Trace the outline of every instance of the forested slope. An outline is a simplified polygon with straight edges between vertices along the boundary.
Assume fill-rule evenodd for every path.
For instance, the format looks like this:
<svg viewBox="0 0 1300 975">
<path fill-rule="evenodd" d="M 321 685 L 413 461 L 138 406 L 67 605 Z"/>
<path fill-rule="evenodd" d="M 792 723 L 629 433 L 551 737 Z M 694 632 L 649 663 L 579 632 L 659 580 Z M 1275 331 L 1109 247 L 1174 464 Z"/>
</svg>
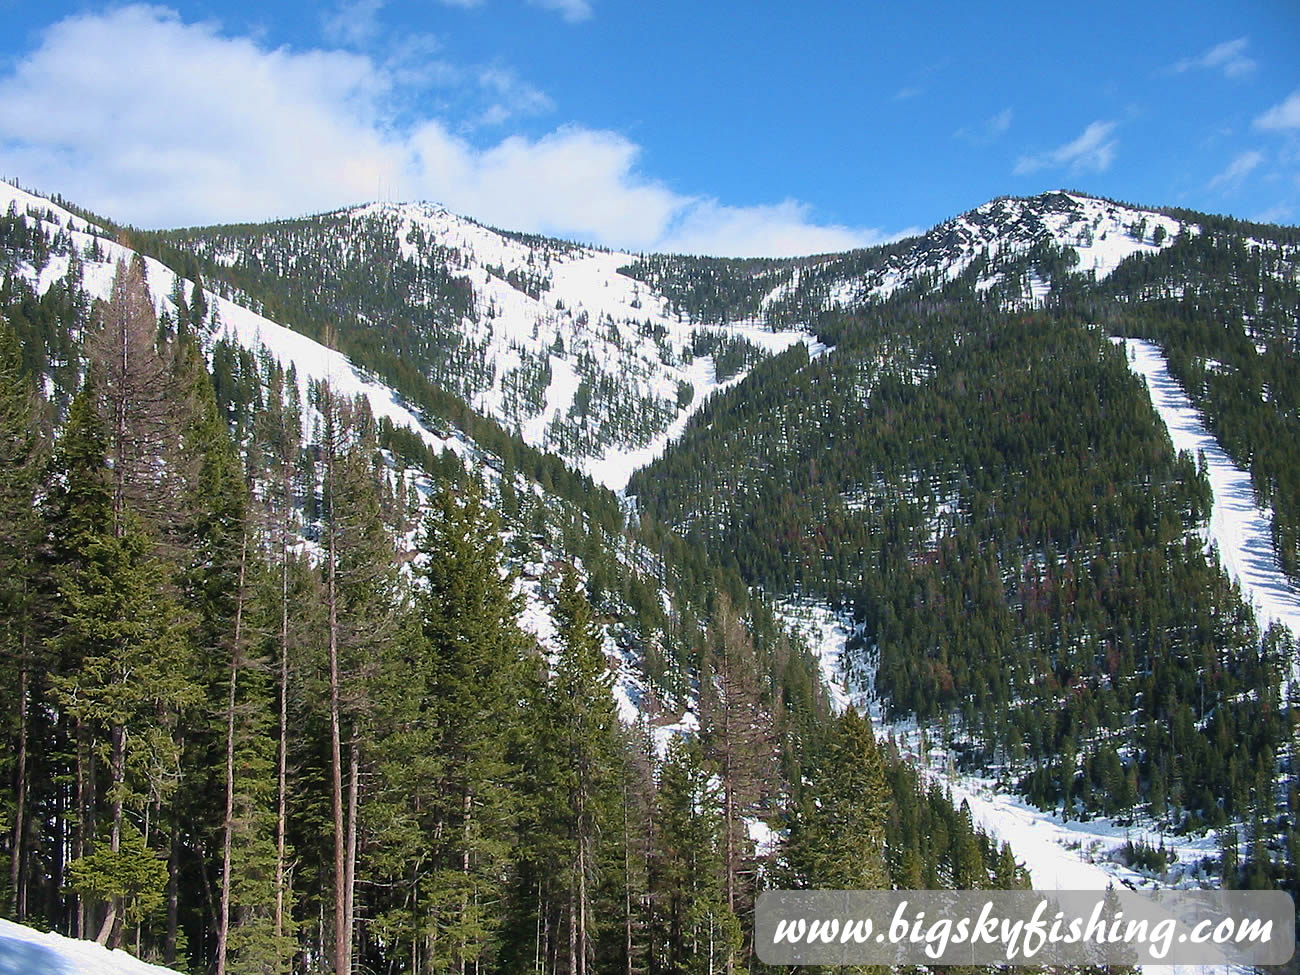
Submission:
<svg viewBox="0 0 1300 975">
<path fill-rule="evenodd" d="M 399 399 L 362 382 L 355 397 L 337 391 L 343 368 L 319 346 L 300 362 L 221 323 L 233 285 L 197 283 L 128 249 L 66 209 L 35 200 L 0 221 L 0 451 L 0 601 L 1 679 L 14 689 L 2 716 L 4 910 L 16 919 L 120 946 L 182 970 L 588 971 L 750 969 L 752 901 L 761 887 L 896 884 L 1011 886 L 1025 883 L 1012 857 L 880 744 L 858 716 L 831 717 L 812 661 L 736 575 L 650 520 L 628 526 L 614 498 L 484 419 L 433 432 L 435 410 L 376 416 L 375 405 Z"/>
<path fill-rule="evenodd" d="M 958 723 L 970 768 L 1002 769 L 1037 802 L 1072 815 L 1138 813 L 1178 829 L 1240 828 L 1255 837 L 1249 882 L 1294 884 L 1292 732 L 1287 681 L 1295 662 L 1294 633 L 1260 632 L 1252 613 L 1202 542 L 1211 496 L 1198 457 L 1175 455 L 1141 381 L 1131 374 L 1111 335 L 1144 336 L 1168 347 L 1170 364 L 1235 460 L 1252 473 L 1258 501 L 1272 506 L 1278 574 L 1294 571 L 1295 448 L 1300 422 L 1294 403 L 1300 297 L 1294 232 L 1179 212 L 1151 215 L 1126 229 L 1133 254 L 1085 267 L 1079 255 L 1100 246 L 1103 231 L 1073 223 L 1066 242 L 1036 238 L 990 255 L 960 249 L 973 221 L 859 260 L 865 266 L 904 265 L 939 240 L 957 241 L 944 258 L 942 278 L 919 275 L 889 292 L 846 292 L 821 302 L 812 327 L 831 350 L 812 359 L 800 349 L 764 363 L 743 385 L 707 403 L 665 457 L 636 475 L 628 487 L 641 505 L 770 593 L 795 593 L 850 607 L 868 634 L 856 663 L 858 680 L 872 680 L 894 715 Z M 1247 866 L 1224 860 L 1225 883 L 1241 882 Z"/>
</svg>

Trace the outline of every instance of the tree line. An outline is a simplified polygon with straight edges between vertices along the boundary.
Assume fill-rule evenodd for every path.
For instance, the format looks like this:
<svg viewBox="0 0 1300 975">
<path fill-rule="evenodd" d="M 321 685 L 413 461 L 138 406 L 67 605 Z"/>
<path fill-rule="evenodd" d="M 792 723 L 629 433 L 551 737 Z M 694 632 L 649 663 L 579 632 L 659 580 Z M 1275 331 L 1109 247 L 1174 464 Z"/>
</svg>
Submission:
<svg viewBox="0 0 1300 975">
<path fill-rule="evenodd" d="M 1007 850 L 994 847 L 942 794 L 922 788 L 857 715 L 827 717 L 807 658 L 785 648 L 761 609 L 695 556 L 702 606 L 684 680 L 697 702 L 700 733 L 668 741 L 646 721 L 625 725 L 615 712 L 608 658 L 609 612 L 650 604 L 601 558 L 564 559 L 547 580 L 557 637 L 546 647 L 521 628 L 503 528 L 495 506 L 527 507 L 477 470 L 446 464 L 423 505 L 379 446 L 385 431 L 365 405 L 313 383 L 304 399 L 292 371 L 247 361 L 216 382 L 200 347 L 202 294 L 178 284 L 185 314 L 157 316 L 142 261 L 120 262 L 109 301 L 91 302 L 79 289 L 37 300 L 11 280 L 0 335 L 0 525 L 0 632 L 5 680 L 16 690 L 3 712 L 3 768 L 13 788 L 3 806 L 6 913 L 191 971 L 666 972 L 754 970 L 750 911 L 761 886 L 914 880 L 975 886 L 1024 883 Z M 51 342 L 65 331 L 77 380 L 65 408 L 47 396 Z M 758 822 L 788 841 L 760 851 L 752 836 Z M 591 556 L 601 532 L 573 535 Z M 668 559 L 682 544 L 659 538 Z"/>
</svg>

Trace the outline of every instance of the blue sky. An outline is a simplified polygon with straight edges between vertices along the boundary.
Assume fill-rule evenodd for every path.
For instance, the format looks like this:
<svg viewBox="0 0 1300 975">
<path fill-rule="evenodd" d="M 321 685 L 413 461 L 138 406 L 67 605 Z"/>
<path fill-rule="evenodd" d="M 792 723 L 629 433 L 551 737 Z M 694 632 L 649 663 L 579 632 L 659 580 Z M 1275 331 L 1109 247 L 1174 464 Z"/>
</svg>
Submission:
<svg viewBox="0 0 1300 975">
<path fill-rule="evenodd" d="M 621 0 L 345 0 L 335 3 L 104 5 L 0 0 L 0 174 L 143 227 L 294 216 L 372 199 L 430 199 L 497 226 L 551 233 L 615 247 L 734 254 L 800 254 L 878 242 L 943 220 L 992 198 L 1066 187 L 1151 205 L 1175 205 L 1285 223 L 1300 223 L 1300 8 L 1292 1 L 1047 4 L 778 2 L 625 2 Z"/>
</svg>

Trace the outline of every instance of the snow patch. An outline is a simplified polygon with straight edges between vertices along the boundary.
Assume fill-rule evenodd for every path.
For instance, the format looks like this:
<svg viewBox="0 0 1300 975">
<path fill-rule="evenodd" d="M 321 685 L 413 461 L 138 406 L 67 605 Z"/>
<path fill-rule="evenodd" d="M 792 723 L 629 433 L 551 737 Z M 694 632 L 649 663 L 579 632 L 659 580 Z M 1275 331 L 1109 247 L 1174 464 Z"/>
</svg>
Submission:
<svg viewBox="0 0 1300 975">
<path fill-rule="evenodd" d="M 177 975 L 173 970 L 146 963 L 122 950 L 110 950 L 92 941 L 72 939 L 52 932 L 44 933 L 5 919 L 0 919 L 0 973 L 16 975 L 132 975 Z"/>
<path fill-rule="evenodd" d="M 1222 566 L 1241 587 L 1244 598 L 1251 604 L 1262 627 L 1278 622 L 1300 637 L 1300 593 L 1281 571 L 1272 547 L 1271 510 L 1257 506 L 1249 472 L 1237 467 L 1207 429 L 1204 419 L 1168 370 L 1167 362 L 1159 346 L 1143 340 L 1114 338 L 1114 342 L 1124 347 L 1130 368 L 1146 380 L 1152 402 L 1167 428 L 1175 451 L 1189 451 L 1194 457 L 1204 453 L 1214 498 L 1208 527 L 1208 545 L 1217 551 Z"/>
</svg>

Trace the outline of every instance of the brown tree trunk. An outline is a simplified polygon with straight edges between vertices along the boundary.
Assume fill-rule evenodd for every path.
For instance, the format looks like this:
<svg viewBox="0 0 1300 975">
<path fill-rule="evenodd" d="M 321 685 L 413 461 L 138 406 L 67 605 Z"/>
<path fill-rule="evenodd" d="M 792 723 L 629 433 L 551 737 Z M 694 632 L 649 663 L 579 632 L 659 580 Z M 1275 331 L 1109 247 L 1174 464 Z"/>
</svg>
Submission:
<svg viewBox="0 0 1300 975">
<path fill-rule="evenodd" d="M 115 854 L 120 853 L 123 816 L 122 791 L 125 779 L 125 753 L 127 732 L 124 725 L 114 725 L 111 732 L 110 793 L 113 797 L 111 803 L 112 823 L 110 835 L 110 850 Z M 115 948 L 119 946 L 121 913 L 121 898 L 113 895 L 109 902 L 107 913 L 95 940 L 100 944 Z"/>
<path fill-rule="evenodd" d="M 352 941 L 355 924 L 355 873 L 357 857 L 358 831 L 359 783 L 360 745 L 354 737 L 350 743 L 349 752 L 349 781 L 345 878 L 345 930 L 347 937 L 347 966 L 350 971 L 352 955 Z"/>
<path fill-rule="evenodd" d="M 244 602 L 248 539 L 247 529 L 242 533 L 231 661 L 230 666 L 226 720 L 225 803 L 223 833 L 223 860 L 216 965 L 217 975 L 225 975 L 230 921 L 235 786 L 234 777 L 237 689 L 239 670 L 242 664 L 242 614 Z"/>
<path fill-rule="evenodd" d="M 167 925 L 164 950 L 164 960 L 167 967 L 175 967 L 177 957 L 177 943 L 179 924 L 179 826 L 174 822 L 169 832 L 168 871 L 168 879 L 166 895 L 167 905 Z"/>
<path fill-rule="evenodd" d="M 330 571 L 331 579 L 329 589 L 331 706 L 330 710 L 332 811 L 333 827 L 335 904 L 334 909 L 335 961 L 336 975 L 349 975 L 349 962 L 347 948 L 350 940 L 346 928 L 345 878 L 346 856 L 340 721 L 338 648 L 337 643 L 337 619 L 334 595 L 332 565 Z"/>
<path fill-rule="evenodd" d="M 567 975 L 578 975 L 577 958 L 578 932 L 577 890 L 575 882 L 570 884 L 569 891 L 568 963 Z"/>
<path fill-rule="evenodd" d="M 625 922 L 624 929 L 625 969 L 626 975 L 633 975 L 633 927 L 631 853 L 630 849 L 631 839 L 629 824 L 628 804 L 630 800 L 626 774 L 623 781 L 623 830 L 624 876 L 625 887 L 624 896 Z"/>
<path fill-rule="evenodd" d="M 24 865 L 25 843 L 24 829 L 27 788 L 27 758 L 29 678 L 25 626 L 21 648 L 20 681 L 18 698 L 19 718 L 18 751 L 16 759 L 16 797 L 12 847 L 11 872 L 12 908 L 15 920 L 21 922 L 26 914 L 26 889 Z"/>
<path fill-rule="evenodd" d="M 469 907 L 468 893 L 471 858 L 470 851 L 470 842 L 472 826 L 472 812 L 473 796 L 472 789 L 467 788 L 462 800 L 463 812 L 461 869 L 467 893 L 462 898 L 461 909 L 462 919 L 468 913 Z M 465 975 L 465 964 L 466 944 L 462 936 L 457 967 L 459 975 Z"/>
<path fill-rule="evenodd" d="M 326 447 L 326 482 L 331 493 L 327 540 L 327 586 L 330 692 L 331 773 L 334 862 L 334 946 L 336 975 L 350 975 L 350 934 L 347 927 L 346 890 L 346 850 L 343 799 L 343 776 L 341 747 L 340 704 L 339 629 L 337 597 L 337 528 L 334 516 L 334 445 L 329 443 Z"/>
<path fill-rule="evenodd" d="M 281 611 L 280 634 L 279 720 L 278 772 L 277 787 L 276 870 L 274 920 L 274 934 L 277 939 L 283 936 L 284 928 L 287 831 L 287 792 L 288 690 L 288 550 L 287 529 L 282 527 L 281 540 Z"/>
<path fill-rule="evenodd" d="M 84 729 L 80 718 L 76 718 L 75 730 L 76 750 L 76 829 L 74 838 L 73 859 L 78 859 L 86 855 L 88 830 L 93 829 L 93 807 L 89 796 L 91 789 Z M 85 939 L 87 926 L 86 905 L 85 900 L 80 893 L 75 893 L 77 939 Z"/>
</svg>

